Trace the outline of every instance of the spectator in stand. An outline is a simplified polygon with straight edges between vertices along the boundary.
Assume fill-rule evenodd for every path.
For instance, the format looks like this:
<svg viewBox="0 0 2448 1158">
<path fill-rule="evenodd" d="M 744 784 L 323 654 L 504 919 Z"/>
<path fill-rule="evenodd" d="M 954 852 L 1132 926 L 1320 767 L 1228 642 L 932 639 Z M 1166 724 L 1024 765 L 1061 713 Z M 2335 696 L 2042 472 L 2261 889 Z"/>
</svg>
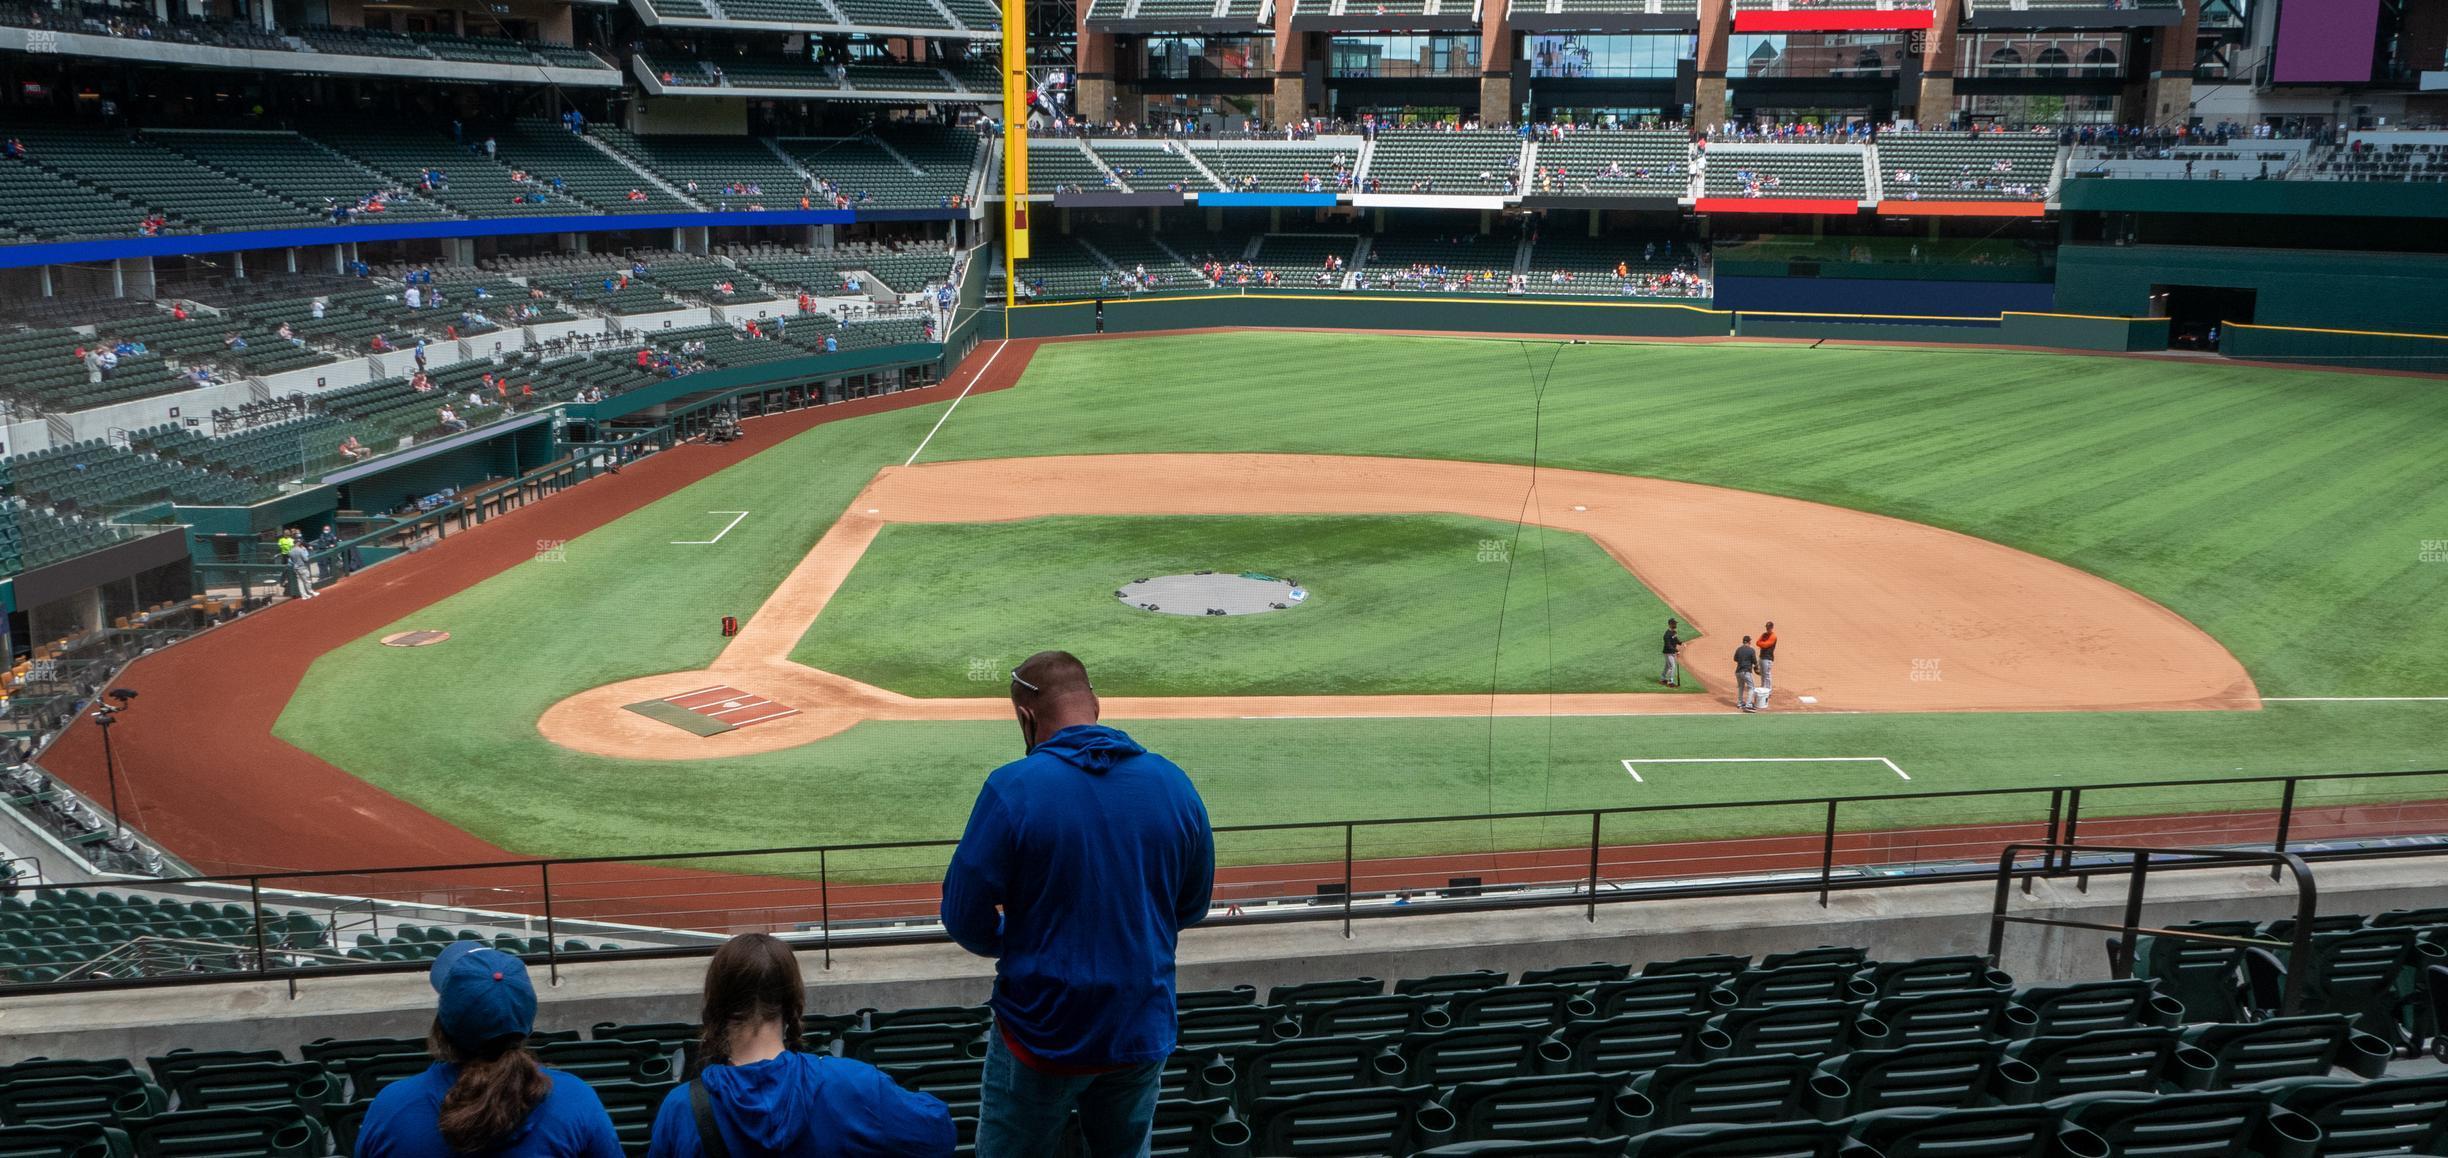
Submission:
<svg viewBox="0 0 2448 1158">
<path fill-rule="evenodd" d="M 28 157 L 27 149 L 19 139 L 12 137 L 5 141 L 5 156 L 12 160 L 22 160 Z"/>
<path fill-rule="evenodd" d="M 795 1158 L 926 1158 L 952 1155 L 958 1138 L 947 1107 L 935 1096 L 903 1090 L 876 1068 L 862 1061 L 808 1052 L 802 1038 L 803 982 L 791 947 L 768 934 L 740 934 L 716 951 L 707 969 L 701 1013 L 700 1073 L 667 1095 L 654 1122 L 648 1158 L 693 1158 L 713 1152 L 740 1158 L 789 1155 Z M 705 1144 L 708 1127 L 717 1135 L 715 1147 Z"/>
<path fill-rule="evenodd" d="M 466 431 L 468 424 L 457 415 L 450 406 L 444 405 L 437 408 L 438 418 L 438 423 L 443 429 L 454 432 Z"/>
<path fill-rule="evenodd" d="M 1098 720 L 1099 702 L 1082 663 L 1068 652 L 1033 654 L 1010 674 L 1010 695 L 1028 754 L 988 775 L 943 883 L 941 914 L 946 931 L 968 952 L 997 959 L 993 1026 L 983 1073 L 977 1153 L 986 1158 L 1053 1156 L 1074 1108 L 1090 1158 L 1126 1158 L 1146 1152 L 1164 1063 L 1176 1041 L 1174 958 L 1179 932 L 1208 915 L 1213 879 L 1213 838 L 1204 804 L 1181 769 Z"/>
<path fill-rule="evenodd" d="M 437 1062 L 421 1074 L 384 1086 L 367 1112 L 355 1148 L 360 1158 L 454 1158 L 459 1155 L 490 1154 L 564 1158 L 622 1158 L 624 1152 L 601 1101 L 583 1080 L 540 1065 L 527 1045 L 538 1001 L 520 958 L 469 940 L 445 948 L 429 970 L 429 981 L 439 996 L 437 1014 L 426 1044 Z"/>
<path fill-rule="evenodd" d="M 364 457 L 369 453 L 362 445 L 355 435 L 351 434 L 337 447 L 337 451 L 345 458 L 354 461 Z"/>
</svg>

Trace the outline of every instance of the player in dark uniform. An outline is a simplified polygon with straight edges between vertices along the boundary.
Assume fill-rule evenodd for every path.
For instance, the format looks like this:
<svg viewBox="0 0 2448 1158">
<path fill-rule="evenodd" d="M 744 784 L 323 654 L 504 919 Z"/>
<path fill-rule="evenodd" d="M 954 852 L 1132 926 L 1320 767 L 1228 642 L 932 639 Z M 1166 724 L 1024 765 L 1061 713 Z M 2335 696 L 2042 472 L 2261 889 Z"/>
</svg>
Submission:
<svg viewBox="0 0 2448 1158">
<path fill-rule="evenodd" d="M 1758 654 L 1749 635 L 1745 635 L 1734 653 L 1738 693 L 1738 705 L 1745 713 L 1757 710 L 1752 706 L 1757 670 Z"/>
<path fill-rule="evenodd" d="M 1679 651 L 1681 643 L 1678 633 L 1678 621 L 1670 617 L 1663 638 L 1663 669 L 1659 682 L 1664 686 L 1679 687 Z"/>
</svg>

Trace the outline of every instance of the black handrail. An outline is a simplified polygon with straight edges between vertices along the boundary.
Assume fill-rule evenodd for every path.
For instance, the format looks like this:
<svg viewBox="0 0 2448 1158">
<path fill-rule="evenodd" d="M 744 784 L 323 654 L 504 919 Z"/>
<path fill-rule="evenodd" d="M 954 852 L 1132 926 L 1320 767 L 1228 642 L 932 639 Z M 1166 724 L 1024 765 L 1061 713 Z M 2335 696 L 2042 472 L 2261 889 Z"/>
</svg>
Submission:
<svg viewBox="0 0 2448 1158">
<path fill-rule="evenodd" d="M 2020 842 L 2003 846 L 1999 855 L 1987 953 L 1993 962 L 2001 959 L 2005 926 L 2011 923 L 2118 933 L 2108 952 L 2113 979 L 2130 979 L 2138 934 L 2144 933 L 2172 940 L 2227 944 L 2275 944 L 2191 931 L 2142 927 L 2141 908 L 2154 857 L 2178 860 L 2167 869 L 2225 867 L 2241 864 L 2273 866 L 2273 875 L 2289 871 L 2296 879 L 2297 911 L 2292 927 L 2290 966 L 2286 971 L 2279 1013 L 2287 1016 L 2299 1012 L 2303 974 L 2309 969 L 2311 939 L 2317 913 L 2318 893 L 2311 868 L 2300 855 L 2284 851 L 2085 845 L 2055 842 Z M 2052 859 L 2059 853 L 2086 853 L 2128 857 L 2132 861 L 2121 925 L 2008 914 L 2007 909 L 2013 879 L 2022 874 L 2016 867 L 2022 853 L 2039 852 Z"/>
<path fill-rule="evenodd" d="M 2084 792 L 2200 786 L 2202 781 L 2162 780 L 2093 785 L 1939 791 L 1381 819 L 1295 822 L 1218 826 L 1218 835 L 1303 831 L 1344 835 L 1342 856 L 1289 864 L 1314 869 L 1317 880 L 1342 882 L 1342 896 L 1329 905 L 1282 905 L 1262 914 L 1217 914 L 1210 922 L 1225 925 L 1340 918 L 1348 936 L 1352 922 L 1429 911 L 1451 913 L 1579 904 L 1594 924 L 1598 901 L 1815 893 L 1824 907 L 1833 891 L 1987 879 L 1992 871 L 1957 855 L 1929 857 L 1940 869 L 1903 876 L 1837 875 L 1843 805 L 2023 795 L 2047 800 L 2045 839 L 2006 845 L 2000 880 L 2088 875 L 2117 869 L 2076 865 L 2076 854 L 2132 855 L 2122 846 L 2082 845 L 2074 838 Z M 1424 906 L 1355 906 L 1363 864 L 1404 858 L 1364 857 L 1357 848 L 1357 831 L 1411 825 L 1546 820 L 1570 817 L 1588 820 L 1587 876 L 1576 865 L 1562 877 L 1494 886 Z M 39 895 L 65 889 L 173 890 L 191 886 L 246 887 L 257 924 L 267 918 L 262 889 L 287 881 L 292 892 L 322 893 L 337 889 L 296 887 L 300 882 L 499 871 L 512 878 L 492 887 L 520 905 L 540 905 L 549 947 L 542 956 L 555 971 L 566 957 L 558 933 L 585 918 L 570 916 L 566 903 L 589 898 L 554 886 L 555 869 L 574 866 L 814 855 L 813 901 L 775 901 L 775 907 L 819 908 L 818 941 L 829 969 L 837 924 L 831 889 L 832 860 L 844 853 L 949 849 L 959 842 L 946 839 L 579 858 L 533 858 L 431 865 L 314 870 L 22 886 L 19 892 Z M 1603 838 L 1608 817 L 1739 808 L 1807 807 L 1826 810 L 1815 872 L 1779 880 L 1686 880 L 1634 886 L 1603 876 Z M 2282 785 L 2270 852 L 2151 849 L 2149 855 L 2272 864 L 2280 869 L 2318 859 L 2448 855 L 2448 832 L 2438 843 L 2300 851 L 2285 849 L 2303 783 L 2383 781 L 2420 776 L 2448 776 L 2448 770 L 2396 770 L 2381 772 L 2255 777 L 2218 781 L 2219 785 Z M 0 984 L 0 992 L 207 983 L 212 981 L 390 972 L 423 967 L 420 961 L 273 969 L 261 960 L 256 973 Z M 942 933 L 901 920 L 887 928 L 857 929 L 858 944 L 940 943 Z M 587 952 L 588 961 L 702 956 L 711 945 L 668 945 Z M 401 901 L 402 907 L 453 910 L 486 907 L 476 901 Z M 757 901 L 721 903 L 719 889 L 693 889 L 719 908 L 754 908 Z M 741 896 L 778 887 L 745 874 L 737 877 Z M 2016 850 L 2043 853 L 2037 867 L 2016 867 Z M 271 907 L 301 903 L 274 897 Z M 2037 824 L 2033 821 L 2001 821 L 1998 826 Z"/>
</svg>

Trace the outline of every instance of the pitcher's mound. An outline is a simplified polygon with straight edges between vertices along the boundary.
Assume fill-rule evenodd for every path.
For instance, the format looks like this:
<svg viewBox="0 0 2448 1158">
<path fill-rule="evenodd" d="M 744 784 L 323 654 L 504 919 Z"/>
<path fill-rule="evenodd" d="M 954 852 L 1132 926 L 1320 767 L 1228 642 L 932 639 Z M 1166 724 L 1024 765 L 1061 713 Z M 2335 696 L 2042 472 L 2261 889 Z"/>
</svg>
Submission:
<svg viewBox="0 0 2448 1158">
<path fill-rule="evenodd" d="M 1251 572 L 1237 573 L 1202 572 L 1138 579 L 1116 590 L 1117 599 L 1137 609 L 1165 614 L 1197 616 L 1223 616 L 1258 614 L 1298 607 L 1310 594 L 1295 581 Z"/>
</svg>

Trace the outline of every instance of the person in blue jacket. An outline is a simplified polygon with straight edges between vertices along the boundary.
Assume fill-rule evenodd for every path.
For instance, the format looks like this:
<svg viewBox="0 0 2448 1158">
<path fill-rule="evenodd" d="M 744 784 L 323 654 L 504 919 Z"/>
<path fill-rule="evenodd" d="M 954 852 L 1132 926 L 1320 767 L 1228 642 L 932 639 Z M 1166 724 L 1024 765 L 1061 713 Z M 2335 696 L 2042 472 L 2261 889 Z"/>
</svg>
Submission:
<svg viewBox="0 0 2448 1158">
<path fill-rule="evenodd" d="M 802 1036 L 803 984 L 792 948 L 769 934 L 737 935 L 718 950 L 708 966 L 702 1007 L 701 1072 L 666 1096 L 653 1125 L 648 1158 L 886 1158 L 947 1158 L 955 1152 L 957 1133 L 946 1105 L 931 1095 L 904 1090 L 871 1065 L 857 1060 L 807 1053 Z M 715 1136 L 711 1145 L 705 1135 L 709 1123 Z"/>
<path fill-rule="evenodd" d="M 357 1158 L 464 1158 L 473 1154 L 514 1158 L 622 1158 L 623 1150 L 607 1112 L 595 1092 L 574 1075 L 541 1066 L 527 1046 L 538 1002 L 522 960 L 470 940 L 448 946 L 434 961 L 428 977 L 440 1000 L 427 1045 L 438 1061 L 422 1073 L 384 1087 L 367 1111 L 355 1145 Z"/>
<path fill-rule="evenodd" d="M 1028 754 L 988 775 L 942 884 L 941 917 L 950 936 L 968 952 L 998 959 L 976 1147 L 979 1158 L 1034 1158 L 1055 1153 L 1067 1118 L 1075 1108 L 1090 1158 L 1126 1158 L 1146 1152 L 1164 1062 L 1175 1046 L 1175 954 L 1179 931 L 1208 915 L 1213 881 L 1213 836 L 1204 804 L 1181 768 L 1098 721 L 1099 703 L 1080 659 L 1062 651 L 1032 655 L 1011 673 L 1011 696 Z"/>
</svg>

